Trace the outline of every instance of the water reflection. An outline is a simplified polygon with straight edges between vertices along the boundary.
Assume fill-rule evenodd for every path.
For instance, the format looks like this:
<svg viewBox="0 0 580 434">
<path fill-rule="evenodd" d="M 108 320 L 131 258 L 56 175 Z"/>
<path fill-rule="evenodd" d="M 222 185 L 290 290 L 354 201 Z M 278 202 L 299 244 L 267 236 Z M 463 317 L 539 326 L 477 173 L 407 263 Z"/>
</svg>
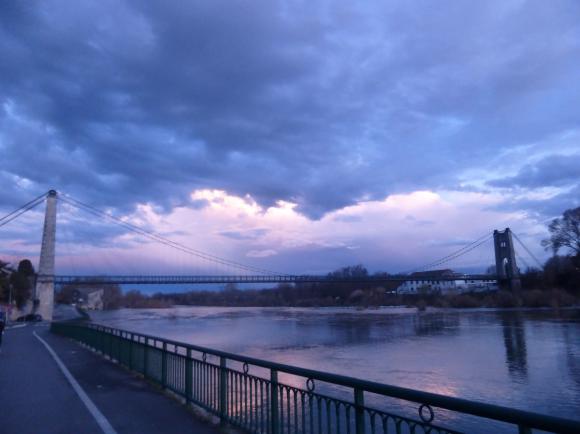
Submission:
<svg viewBox="0 0 580 434">
<path fill-rule="evenodd" d="M 262 313 L 269 317 L 270 324 L 261 336 L 261 341 L 263 345 L 271 342 L 273 350 L 304 349 L 317 346 L 334 347 L 350 347 L 354 345 L 360 345 L 376 343 L 394 342 L 415 337 L 425 337 L 441 335 L 455 335 L 460 333 L 460 315 L 445 313 L 416 313 L 401 315 L 387 315 L 372 313 L 365 315 L 340 312 L 334 315 L 329 315 L 325 318 L 313 317 L 312 313 L 298 312 L 282 312 L 274 313 L 267 311 Z M 240 323 L 237 333 L 241 333 L 249 325 Z"/>
<path fill-rule="evenodd" d="M 499 314 L 501 323 L 506 356 L 506 363 L 509 375 L 517 380 L 526 380 L 528 374 L 526 341 L 525 330 L 525 322 L 519 312 L 505 312 Z"/>
<path fill-rule="evenodd" d="M 450 314 L 418 314 L 412 317 L 413 321 L 414 331 L 417 336 L 431 336 L 443 334 L 455 334 L 459 332 L 460 319 L 458 315 Z"/>
<path fill-rule="evenodd" d="M 570 325 L 564 323 L 563 328 L 563 332 L 566 355 L 566 362 L 570 376 L 576 384 L 576 388 L 579 394 L 580 392 L 580 338 L 577 332 L 577 327 L 576 332 L 571 329 Z"/>
</svg>

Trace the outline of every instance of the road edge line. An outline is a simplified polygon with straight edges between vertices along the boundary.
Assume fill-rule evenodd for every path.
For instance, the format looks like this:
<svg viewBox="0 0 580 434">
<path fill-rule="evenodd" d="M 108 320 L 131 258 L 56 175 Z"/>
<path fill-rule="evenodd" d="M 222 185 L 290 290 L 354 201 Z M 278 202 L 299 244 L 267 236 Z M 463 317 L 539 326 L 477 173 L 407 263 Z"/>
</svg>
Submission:
<svg viewBox="0 0 580 434">
<path fill-rule="evenodd" d="M 16 329 L 22 328 L 27 326 L 27 324 L 16 324 L 18 325 L 13 325 L 5 327 L 5 331 Z"/>
<path fill-rule="evenodd" d="M 39 336 L 34 330 L 33 335 L 43 344 L 71 385 L 83 403 L 96 421 L 103 433 L 108 434 L 117 434 L 117 433 L 105 416 L 101 412 L 89 397 L 55 352 L 46 341 Z"/>
</svg>

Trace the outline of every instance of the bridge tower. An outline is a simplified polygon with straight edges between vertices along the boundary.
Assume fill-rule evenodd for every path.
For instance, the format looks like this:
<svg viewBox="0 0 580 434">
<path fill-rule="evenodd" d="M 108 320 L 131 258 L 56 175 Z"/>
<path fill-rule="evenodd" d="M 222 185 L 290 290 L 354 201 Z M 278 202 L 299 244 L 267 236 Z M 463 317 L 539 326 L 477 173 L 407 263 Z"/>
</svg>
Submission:
<svg viewBox="0 0 580 434">
<path fill-rule="evenodd" d="M 35 290 L 35 299 L 39 300 L 35 311 L 41 315 L 44 320 L 52 320 L 53 316 L 54 298 L 55 251 L 56 231 L 56 210 L 57 192 L 54 190 L 50 190 L 47 195 L 45 216 L 41 249 L 38 271 L 38 277 Z"/>
<path fill-rule="evenodd" d="M 496 273 L 498 277 L 498 284 L 517 292 L 521 286 L 519 272 L 516 261 L 514 247 L 511 230 L 507 228 L 503 231 L 495 230 L 493 235 L 494 239 L 494 245 L 496 265 Z"/>
</svg>

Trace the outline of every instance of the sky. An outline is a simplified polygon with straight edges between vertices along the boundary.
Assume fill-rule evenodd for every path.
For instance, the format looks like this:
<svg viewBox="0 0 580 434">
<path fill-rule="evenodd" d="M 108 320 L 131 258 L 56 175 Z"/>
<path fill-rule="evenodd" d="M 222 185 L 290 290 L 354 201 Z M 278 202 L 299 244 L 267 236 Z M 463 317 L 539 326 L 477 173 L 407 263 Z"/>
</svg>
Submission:
<svg viewBox="0 0 580 434">
<path fill-rule="evenodd" d="M 485 2 L 435 1 L 202 1 L 198 2 L 110 0 L 67 2 L 1 1 L 0 7 L 0 214 L 4 214 L 51 188 L 127 221 L 201 251 L 257 267 L 288 273 L 321 273 L 360 262 L 372 270 L 406 271 L 430 262 L 495 229 L 512 228 L 541 262 L 550 255 L 539 244 L 547 236 L 546 223 L 580 202 L 580 3 L 575 0 L 490 0 Z M 154 245 L 61 202 L 59 209 L 57 272 L 203 272 L 203 261 Z M 42 207 L 0 229 L 1 257 L 7 260 L 38 256 L 42 225 Z M 481 269 L 492 262 L 491 243 L 450 267 Z"/>
</svg>

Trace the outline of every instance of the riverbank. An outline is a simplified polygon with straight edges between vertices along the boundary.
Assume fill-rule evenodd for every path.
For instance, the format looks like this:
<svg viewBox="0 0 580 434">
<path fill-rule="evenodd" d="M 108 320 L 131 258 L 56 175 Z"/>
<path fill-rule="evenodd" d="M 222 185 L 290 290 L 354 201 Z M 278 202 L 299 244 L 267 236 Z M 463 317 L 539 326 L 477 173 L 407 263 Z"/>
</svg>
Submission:
<svg viewBox="0 0 580 434">
<path fill-rule="evenodd" d="M 516 308 L 520 307 L 529 308 L 548 308 L 575 307 L 580 306 L 580 298 L 568 292 L 561 290 L 544 291 L 538 290 L 528 290 L 517 293 L 505 291 L 501 291 L 482 293 L 472 293 L 441 295 L 420 295 L 409 297 L 403 296 L 402 302 L 408 306 L 413 306 L 421 309 L 429 306 L 443 308 Z"/>
<path fill-rule="evenodd" d="M 279 289 L 208 291 L 193 291 L 182 293 L 156 293 L 149 297 L 141 296 L 147 302 L 131 304 L 123 307 L 132 308 L 169 308 L 176 305 L 186 306 L 225 307 L 357 307 L 401 306 L 414 307 L 422 309 L 428 306 L 444 308 L 511 308 L 518 307 L 537 308 L 554 308 L 580 306 L 580 296 L 561 289 L 545 290 L 522 290 L 518 292 L 500 291 L 475 292 L 456 294 L 396 294 L 381 288 L 353 290 L 347 297 L 329 295 L 314 297 L 293 288 L 277 288 Z"/>
</svg>

